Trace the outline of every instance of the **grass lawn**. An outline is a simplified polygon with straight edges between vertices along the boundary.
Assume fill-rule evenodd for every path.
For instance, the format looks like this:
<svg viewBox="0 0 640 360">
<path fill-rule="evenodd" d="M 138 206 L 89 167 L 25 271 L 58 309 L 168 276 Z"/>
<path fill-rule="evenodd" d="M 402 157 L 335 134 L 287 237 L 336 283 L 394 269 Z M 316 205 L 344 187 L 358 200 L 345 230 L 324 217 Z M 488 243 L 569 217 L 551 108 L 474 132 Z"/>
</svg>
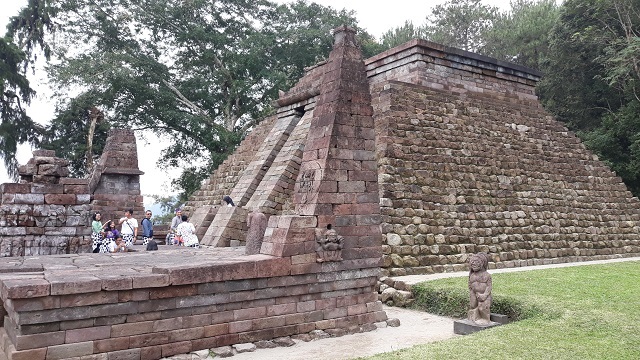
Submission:
<svg viewBox="0 0 640 360">
<path fill-rule="evenodd" d="M 640 359 L 640 262 L 632 261 L 602 265 L 593 265 L 498 274 L 492 274 L 494 305 L 497 301 L 502 306 L 514 305 L 522 314 L 522 320 L 473 334 L 448 340 L 375 356 L 367 359 L 543 359 L 547 360 L 566 359 Z M 435 289 L 451 303 L 449 307 L 437 312 L 466 313 L 467 278 L 451 278 L 420 284 L 417 293 Z M 464 298 L 464 305 L 460 305 L 460 295 Z"/>
</svg>

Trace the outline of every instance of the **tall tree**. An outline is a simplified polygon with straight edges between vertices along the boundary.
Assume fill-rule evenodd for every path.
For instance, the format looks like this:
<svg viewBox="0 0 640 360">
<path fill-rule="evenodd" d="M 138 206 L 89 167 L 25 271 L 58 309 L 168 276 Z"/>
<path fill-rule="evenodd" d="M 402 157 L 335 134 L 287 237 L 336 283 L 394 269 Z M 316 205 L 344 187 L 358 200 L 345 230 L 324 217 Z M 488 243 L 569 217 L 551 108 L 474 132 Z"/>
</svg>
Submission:
<svg viewBox="0 0 640 360">
<path fill-rule="evenodd" d="M 595 152 L 617 172 L 636 196 L 640 194 L 640 103 L 638 96 L 639 74 L 637 70 L 639 60 L 640 4 L 639 0 L 567 0 L 562 6 L 559 19 L 551 34 L 550 51 L 542 66 L 545 77 L 537 88 L 544 106 L 562 120 L 581 137 L 589 148 Z"/>
<path fill-rule="evenodd" d="M 491 28 L 498 15 L 498 8 L 484 5 L 480 0 L 450 0 L 445 3 L 435 6 L 432 10 L 431 15 L 427 17 L 427 23 L 425 27 L 425 32 L 427 39 L 435 42 L 469 51 L 475 52 L 482 48 L 485 44 L 484 34 Z"/>
<path fill-rule="evenodd" d="M 424 30 L 421 26 L 414 26 L 411 21 L 406 21 L 402 26 L 391 29 L 384 33 L 381 37 L 381 44 L 385 49 L 389 49 L 402 44 L 413 39 L 418 38 L 424 38 L 426 34 Z"/>
<path fill-rule="evenodd" d="M 197 189 L 200 181 L 230 153 L 249 129 L 271 109 L 270 104 L 277 96 L 278 89 L 288 89 L 304 70 L 328 54 L 331 47 L 330 30 L 342 24 L 358 26 L 352 12 L 340 11 L 303 1 L 278 6 L 266 0 L 249 1 L 243 0 L 142 0 L 60 0 L 52 3 L 54 18 L 60 25 L 51 46 L 60 62 L 50 66 L 49 72 L 57 90 L 56 97 L 69 107 L 74 104 L 73 97 L 81 93 L 83 104 L 101 108 L 113 126 L 148 130 L 168 137 L 172 141 L 162 155 L 161 166 L 182 167 L 188 169 L 177 183 L 187 195 Z M 364 39 L 373 39 L 365 32 Z"/>
<path fill-rule="evenodd" d="M 31 59 L 35 58 L 38 54 L 37 50 L 42 50 L 47 60 L 50 54 L 49 49 L 44 40 L 45 32 L 50 31 L 54 26 L 50 18 L 50 9 L 47 0 L 28 0 L 28 7 L 24 8 L 18 15 L 12 18 L 5 36 L 0 38 L 0 156 L 10 176 L 17 178 L 17 162 L 15 158 L 17 147 L 20 143 L 38 144 L 43 128 L 27 115 L 26 106 L 30 104 L 35 92 L 31 87 L 25 74 Z"/>
<path fill-rule="evenodd" d="M 484 54 L 500 59 L 536 69 L 541 69 L 540 63 L 549 51 L 549 33 L 558 19 L 559 9 L 555 0 L 511 0 L 511 11 L 498 14 L 492 26 L 483 36 L 486 42 L 479 51 Z"/>
</svg>

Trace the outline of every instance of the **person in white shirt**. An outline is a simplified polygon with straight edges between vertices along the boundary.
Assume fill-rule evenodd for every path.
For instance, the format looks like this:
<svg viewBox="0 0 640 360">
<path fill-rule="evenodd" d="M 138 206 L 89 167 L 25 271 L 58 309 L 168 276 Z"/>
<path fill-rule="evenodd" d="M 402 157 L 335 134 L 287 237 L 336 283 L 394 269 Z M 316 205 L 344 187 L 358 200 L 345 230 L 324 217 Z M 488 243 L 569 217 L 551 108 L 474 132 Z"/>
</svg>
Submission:
<svg viewBox="0 0 640 360">
<path fill-rule="evenodd" d="M 111 253 L 121 252 L 125 252 L 129 251 L 122 237 L 118 236 L 115 242 L 113 241 L 109 242 L 108 247 L 108 251 Z"/>
<path fill-rule="evenodd" d="M 195 233 L 196 231 L 194 225 L 189 222 L 187 215 L 182 215 L 181 222 L 178 226 L 176 230 L 176 237 L 178 241 L 178 245 L 183 245 L 183 246 L 199 248 L 199 242 L 197 237 Z"/>
<path fill-rule="evenodd" d="M 138 223 L 136 219 L 132 217 L 133 212 L 132 208 L 125 211 L 125 217 L 121 218 L 118 223 L 122 225 L 121 229 L 121 233 L 124 241 L 127 247 L 131 247 L 135 241 L 137 237 Z"/>
</svg>

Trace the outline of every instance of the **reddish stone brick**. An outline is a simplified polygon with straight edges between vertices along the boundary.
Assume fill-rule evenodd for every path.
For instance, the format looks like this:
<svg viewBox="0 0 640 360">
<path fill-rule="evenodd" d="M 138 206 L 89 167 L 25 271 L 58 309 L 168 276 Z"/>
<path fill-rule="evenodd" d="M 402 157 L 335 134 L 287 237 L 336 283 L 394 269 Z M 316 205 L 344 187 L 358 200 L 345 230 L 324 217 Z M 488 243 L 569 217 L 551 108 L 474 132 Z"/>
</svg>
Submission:
<svg viewBox="0 0 640 360">
<path fill-rule="evenodd" d="M 87 341 L 105 339 L 110 337 L 111 330 L 111 326 L 100 326 L 98 327 L 94 327 L 70 330 L 66 330 L 65 343 L 75 343 Z"/>
<path fill-rule="evenodd" d="M 226 334 L 228 335 L 223 335 L 218 337 L 217 340 L 217 346 L 225 346 L 239 343 L 239 335 L 237 334 Z"/>
<path fill-rule="evenodd" d="M 277 337 L 289 336 L 295 334 L 296 334 L 297 329 L 297 325 L 288 325 L 290 326 L 286 326 L 275 328 L 273 329 L 274 333 L 274 338 Z"/>
<path fill-rule="evenodd" d="M 169 276 L 164 274 L 140 274 L 132 277 L 133 282 L 132 285 L 134 289 L 142 288 L 159 287 L 163 287 L 167 286 L 171 284 Z"/>
<path fill-rule="evenodd" d="M 140 301 L 149 300 L 149 289 L 142 289 L 138 290 L 134 290 L 118 291 L 118 302 Z"/>
<path fill-rule="evenodd" d="M 229 333 L 237 333 L 244 332 L 252 330 L 253 324 L 252 320 L 247 320 L 243 321 L 238 321 L 230 322 L 229 325 Z"/>
<path fill-rule="evenodd" d="M 71 307 L 93 305 L 112 303 L 118 303 L 118 296 L 117 292 L 100 291 L 95 293 L 81 294 L 66 295 L 60 296 L 60 307 Z"/>
<path fill-rule="evenodd" d="M 208 338 L 209 337 L 215 337 L 221 335 L 228 334 L 229 332 L 229 324 L 227 323 L 222 323 L 224 324 L 220 324 L 204 326 L 204 332 L 203 336 Z"/>
<path fill-rule="evenodd" d="M 2 280 L 2 299 L 19 299 L 41 297 L 48 296 L 50 293 L 50 283 L 44 279 L 33 278 L 31 279 L 9 280 Z"/>
<path fill-rule="evenodd" d="M 129 276 L 105 274 L 95 274 L 98 278 L 102 279 L 102 289 L 107 291 L 128 290 L 133 289 L 133 279 Z"/>
<path fill-rule="evenodd" d="M 307 301 L 305 302 L 299 302 L 296 304 L 297 308 L 297 312 L 307 312 L 316 310 L 315 303 L 315 301 Z"/>
<path fill-rule="evenodd" d="M 45 360 L 46 358 L 47 348 L 32 349 L 28 350 L 20 351 L 13 351 L 12 347 L 9 347 L 9 355 L 8 360 Z M 0 353 L 0 357 L 4 356 L 4 353 Z"/>
<path fill-rule="evenodd" d="M 333 309 L 330 309 L 324 310 L 324 318 L 327 319 L 331 319 L 335 318 L 344 317 L 348 315 L 347 313 L 347 309 L 345 308 L 337 308 Z"/>
<path fill-rule="evenodd" d="M 200 314 L 202 315 L 198 315 L 186 316 L 182 318 L 182 323 L 184 328 L 190 328 L 195 327 L 206 326 L 211 324 L 212 315 L 210 314 Z"/>
<path fill-rule="evenodd" d="M 191 340 L 192 344 L 192 351 L 196 351 L 201 350 L 214 348 L 219 346 L 218 343 L 218 338 L 216 337 L 204 337 L 206 338 L 195 339 Z"/>
<path fill-rule="evenodd" d="M 234 320 L 241 320 L 254 319 L 266 316 L 266 307 L 254 307 L 256 308 L 251 308 L 235 310 L 234 313 Z"/>
<path fill-rule="evenodd" d="M 253 320 L 253 329 L 258 330 L 277 327 L 286 326 L 286 315 L 281 316 L 267 317 L 266 318 L 256 319 Z"/>
<path fill-rule="evenodd" d="M 181 329 L 169 331 L 169 342 L 176 342 L 189 340 L 203 337 L 204 331 L 204 327 L 197 327 L 195 328 Z"/>
<path fill-rule="evenodd" d="M 161 346 L 153 346 L 149 347 L 144 347 L 140 349 L 140 360 L 156 360 L 161 358 L 162 356 Z"/>
<path fill-rule="evenodd" d="M 107 354 L 108 356 L 107 360 L 139 360 L 141 356 L 141 350 L 139 349 L 125 349 L 127 350 L 123 350 L 111 352 Z"/>
<path fill-rule="evenodd" d="M 130 336 L 129 338 L 130 344 L 130 348 L 138 348 L 157 345 L 165 344 L 168 342 L 169 336 L 167 332 L 163 332 L 161 333 L 154 333 L 138 335 Z"/>
<path fill-rule="evenodd" d="M 257 274 L 256 266 L 256 262 L 238 262 L 236 263 L 226 264 L 221 266 L 222 276 L 222 280 L 228 281 L 229 280 L 245 279 L 250 278 L 255 278 Z"/>
<path fill-rule="evenodd" d="M 171 286 L 162 288 L 154 289 L 149 290 L 149 298 L 152 299 L 170 298 L 182 296 L 189 296 L 197 294 L 197 285 L 184 285 L 180 286 Z"/>
<path fill-rule="evenodd" d="M 166 357 L 179 354 L 184 354 L 188 353 L 192 351 L 192 346 L 191 341 L 183 341 L 181 342 L 165 344 L 161 346 L 162 350 L 162 357 Z"/>
<path fill-rule="evenodd" d="M 76 294 L 98 292 L 102 290 L 102 282 L 98 277 L 87 275 L 77 275 L 65 277 L 53 276 L 47 279 L 51 285 L 51 295 L 59 295 Z"/>
<path fill-rule="evenodd" d="M 267 340 L 275 338 L 274 334 L 276 330 L 272 329 L 264 329 L 262 330 L 252 331 L 239 334 L 239 343 L 245 343 L 254 342 L 262 340 Z"/>
<path fill-rule="evenodd" d="M 286 325 L 299 324 L 304 322 L 305 320 L 305 314 L 299 313 L 295 313 L 297 314 L 291 314 L 285 315 L 286 323 Z"/>
<path fill-rule="evenodd" d="M 68 205 L 75 205 L 76 203 L 76 195 L 74 194 L 45 194 L 44 196 L 44 200 L 45 204 Z"/>
<path fill-rule="evenodd" d="M 7 333 L 12 340 L 16 350 L 23 350 L 47 347 L 48 346 L 64 344 L 65 333 L 64 331 L 27 335 L 18 335 L 13 333 L 14 329 L 7 328 Z"/>
<path fill-rule="evenodd" d="M 143 334 L 153 332 L 154 321 L 144 321 L 146 322 L 129 323 L 113 325 L 111 327 L 111 337 L 118 337 L 134 335 Z"/>
<path fill-rule="evenodd" d="M 126 322 L 130 323 L 147 321 L 160 320 L 161 318 L 161 314 L 160 310 L 155 312 L 149 312 L 137 314 L 131 314 L 126 316 Z"/>
<path fill-rule="evenodd" d="M 88 342 L 51 346 L 47 348 L 46 360 L 56 360 L 89 355 L 93 354 L 93 342 L 90 341 Z"/>
<path fill-rule="evenodd" d="M 234 311 L 221 311 L 213 314 L 212 315 L 212 324 L 217 324 L 230 322 L 234 320 Z"/>
<path fill-rule="evenodd" d="M 287 314 L 291 314 L 296 312 L 296 304 L 294 303 L 289 303 L 285 304 L 281 304 L 277 305 L 267 306 L 267 309 L 266 316 L 274 316 Z"/>
<path fill-rule="evenodd" d="M 95 353 L 105 353 L 120 350 L 128 349 L 130 344 L 129 337 L 125 336 L 126 337 L 119 337 L 100 340 L 96 340 L 93 342 L 94 346 L 93 351 Z"/>
<path fill-rule="evenodd" d="M 60 306 L 60 298 L 56 296 L 45 296 L 47 297 L 42 297 L 26 299 L 7 299 L 5 304 L 8 309 L 12 309 L 19 312 L 24 311 L 35 311 L 48 309 L 59 308 Z"/>
<path fill-rule="evenodd" d="M 298 324 L 297 327 L 297 333 L 300 334 L 305 334 L 317 329 L 316 328 L 315 323 L 306 323 L 304 324 Z"/>
<path fill-rule="evenodd" d="M 158 320 L 153 322 L 153 332 L 159 332 L 172 330 L 179 329 L 183 327 L 182 320 L 182 318 L 171 318 L 173 319 L 168 319 Z"/>
<path fill-rule="evenodd" d="M 367 308 L 366 304 L 357 304 L 355 305 L 350 306 L 347 308 L 347 312 L 349 316 L 362 314 L 367 312 Z"/>
</svg>

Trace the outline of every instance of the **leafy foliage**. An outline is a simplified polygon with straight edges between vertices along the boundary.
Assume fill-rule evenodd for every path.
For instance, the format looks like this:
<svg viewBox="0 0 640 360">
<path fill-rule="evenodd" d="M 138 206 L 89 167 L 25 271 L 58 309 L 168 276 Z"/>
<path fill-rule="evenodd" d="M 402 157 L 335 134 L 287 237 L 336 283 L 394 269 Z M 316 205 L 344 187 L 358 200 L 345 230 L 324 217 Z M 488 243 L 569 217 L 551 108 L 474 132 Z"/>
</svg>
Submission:
<svg viewBox="0 0 640 360">
<path fill-rule="evenodd" d="M 486 41 L 484 36 L 492 27 L 494 22 L 498 15 L 498 8 L 484 5 L 480 0 L 449 0 L 448 2 L 435 6 L 432 10 L 432 14 L 427 19 L 427 23 L 424 30 L 428 40 L 469 51 L 477 51 L 483 47 Z"/>
<path fill-rule="evenodd" d="M 545 107 L 563 121 L 583 139 L 588 148 L 594 151 L 616 171 L 636 196 L 640 195 L 640 144 L 638 140 L 640 133 L 640 100 L 638 96 L 638 84 L 640 80 L 639 59 L 640 2 L 631 0 L 600 1 L 596 0 L 568 0 L 563 5 L 559 19 L 550 36 L 550 50 L 541 66 L 546 75 L 538 87 L 539 95 Z"/>
<path fill-rule="evenodd" d="M 55 31 L 55 38 L 42 44 L 53 51 L 59 61 L 49 66 L 49 74 L 57 90 L 56 97 L 61 100 L 56 128 L 50 128 L 46 138 L 49 147 L 57 147 L 62 123 L 74 128 L 81 121 L 70 117 L 79 103 L 103 109 L 112 126 L 151 131 L 172 140 L 162 155 L 160 166 L 188 168 L 175 184 L 183 190 L 185 196 L 197 189 L 204 176 L 232 152 L 249 129 L 272 110 L 270 104 L 277 96 L 279 89 L 287 89 L 302 75 L 305 67 L 312 65 L 327 55 L 333 42 L 328 35 L 331 29 L 344 24 L 358 27 L 352 12 L 340 11 L 303 1 L 280 6 L 268 1 L 222 0 L 213 2 L 206 0 L 181 1 L 175 0 L 63 0 L 52 2 L 32 0 L 30 4 L 30 14 L 40 14 L 44 23 L 58 22 L 61 26 L 53 28 L 33 27 L 34 22 L 14 21 L 15 30 L 26 38 L 33 33 L 32 41 L 43 39 L 42 30 Z M 80 152 L 80 148 L 58 153 L 64 157 Z M 363 38 L 369 45 L 373 38 L 364 32 Z M 47 13 L 39 12 L 43 4 L 47 6 Z"/>
<path fill-rule="evenodd" d="M 424 28 L 420 26 L 414 26 L 411 21 L 406 21 L 402 26 L 389 30 L 382 35 L 381 40 L 381 44 L 384 48 L 386 50 L 402 44 L 413 39 L 418 38 L 425 38 L 425 33 Z"/>
<path fill-rule="evenodd" d="M 513 0 L 511 4 L 511 10 L 505 13 L 501 13 L 494 19 L 492 27 L 483 36 L 486 42 L 479 52 L 493 57 L 539 70 L 541 68 L 540 64 L 549 51 L 549 35 L 558 18 L 559 8 L 554 0 Z"/>
<path fill-rule="evenodd" d="M 33 144 L 38 144 L 38 136 L 42 129 L 26 114 L 25 106 L 29 104 L 35 93 L 32 89 L 24 73 L 23 65 L 27 58 L 26 54 L 15 45 L 9 37 L 0 38 L 0 156 L 10 176 L 17 177 L 17 163 L 15 156 L 18 144 L 27 142 Z"/>
</svg>

